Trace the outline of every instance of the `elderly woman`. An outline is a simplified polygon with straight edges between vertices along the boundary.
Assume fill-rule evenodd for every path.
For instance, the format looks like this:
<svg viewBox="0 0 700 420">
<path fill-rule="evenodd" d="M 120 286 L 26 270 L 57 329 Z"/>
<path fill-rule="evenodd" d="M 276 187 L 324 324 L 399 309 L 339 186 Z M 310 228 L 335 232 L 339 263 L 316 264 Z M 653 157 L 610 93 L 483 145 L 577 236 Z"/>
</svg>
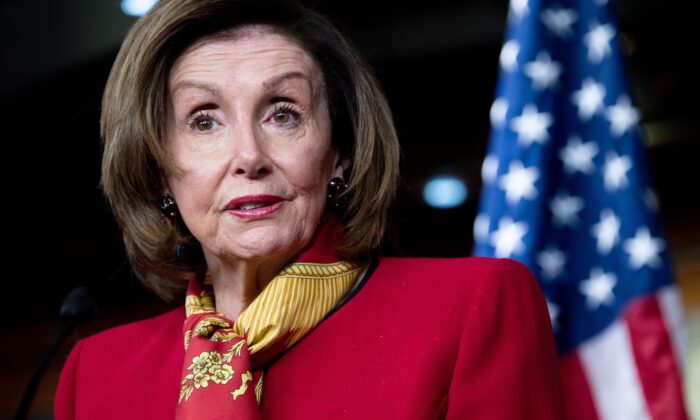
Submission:
<svg viewBox="0 0 700 420">
<path fill-rule="evenodd" d="M 534 280 L 524 266 L 509 260 L 473 259 L 396 259 L 377 256 L 397 180 L 398 146 L 388 105 L 368 67 L 341 34 L 320 15 L 287 2 L 216 0 L 165 0 L 134 26 L 124 43 L 108 81 L 102 108 L 103 188 L 122 230 L 131 265 L 146 284 L 166 299 L 184 299 L 185 305 L 161 316 L 112 329 L 78 342 L 65 364 L 56 397 L 56 419 L 255 419 L 374 419 L 557 419 L 562 417 L 556 358 L 546 306 Z"/>
</svg>

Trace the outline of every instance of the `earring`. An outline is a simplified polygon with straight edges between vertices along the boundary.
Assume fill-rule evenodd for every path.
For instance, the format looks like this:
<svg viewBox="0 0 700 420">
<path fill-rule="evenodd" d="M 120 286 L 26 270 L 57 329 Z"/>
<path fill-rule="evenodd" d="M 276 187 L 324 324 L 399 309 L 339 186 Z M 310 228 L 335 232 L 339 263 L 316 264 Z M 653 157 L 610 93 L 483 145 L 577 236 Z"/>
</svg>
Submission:
<svg viewBox="0 0 700 420">
<path fill-rule="evenodd" d="M 175 201 L 171 195 L 167 194 L 158 198 L 158 205 L 164 217 L 168 218 L 171 222 L 175 223 L 177 218 L 178 210 L 177 205 Z"/>
<path fill-rule="evenodd" d="M 175 249 L 175 254 L 178 259 L 182 259 L 187 255 L 188 251 L 188 246 L 186 243 L 182 242 L 177 245 Z"/>
<path fill-rule="evenodd" d="M 178 232 L 180 236 L 186 238 L 191 235 L 189 231 L 180 217 L 177 205 L 174 199 L 171 195 L 167 194 L 157 198 L 158 205 L 163 217 L 169 220 Z M 174 250 L 176 259 L 181 263 L 193 264 L 201 258 L 201 249 L 193 238 L 188 238 L 177 244 Z"/>
<path fill-rule="evenodd" d="M 341 207 L 345 200 L 342 200 L 337 197 L 343 193 L 346 190 L 348 186 L 342 178 L 338 177 L 334 177 L 329 181 L 328 186 L 328 204 L 330 207 L 337 208 Z"/>
</svg>

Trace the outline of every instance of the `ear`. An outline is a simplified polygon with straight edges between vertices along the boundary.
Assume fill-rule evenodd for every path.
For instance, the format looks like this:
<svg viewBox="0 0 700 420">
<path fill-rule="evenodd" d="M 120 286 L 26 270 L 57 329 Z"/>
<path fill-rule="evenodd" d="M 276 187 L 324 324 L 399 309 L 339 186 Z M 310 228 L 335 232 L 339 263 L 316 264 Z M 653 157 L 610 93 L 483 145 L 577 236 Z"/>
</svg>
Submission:
<svg viewBox="0 0 700 420">
<path fill-rule="evenodd" d="M 333 177 L 339 177 L 345 179 L 344 174 L 350 167 L 350 159 L 346 157 L 341 157 L 337 152 L 336 154 L 335 164 L 334 168 Z"/>
</svg>

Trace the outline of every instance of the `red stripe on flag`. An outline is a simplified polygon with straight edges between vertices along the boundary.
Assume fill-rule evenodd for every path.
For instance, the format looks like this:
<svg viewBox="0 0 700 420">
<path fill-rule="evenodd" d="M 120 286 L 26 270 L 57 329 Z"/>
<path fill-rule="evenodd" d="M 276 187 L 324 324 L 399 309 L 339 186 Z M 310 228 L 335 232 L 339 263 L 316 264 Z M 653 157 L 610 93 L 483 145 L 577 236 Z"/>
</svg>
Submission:
<svg viewBox="0 0 700 420">
<path fill-rule="evenodd" d="M 567 414 L 567 419 L 572 420 L 597 420 L 599 419 L 584 371 L 577 354 L 572 352 L 560 359 L 560 371 L 565 399 L 565 403 Z"/>
<path fill-rule="evenodd" d="M 671 343 L 656 296 L 652 295 L 635 301 L 628 306 L 625 316 L 637 369 L 649 411 L 654 420 L 687 420 L 687 416 L 684 408 L 682 387 L 679 373 Z"/>
</svg>

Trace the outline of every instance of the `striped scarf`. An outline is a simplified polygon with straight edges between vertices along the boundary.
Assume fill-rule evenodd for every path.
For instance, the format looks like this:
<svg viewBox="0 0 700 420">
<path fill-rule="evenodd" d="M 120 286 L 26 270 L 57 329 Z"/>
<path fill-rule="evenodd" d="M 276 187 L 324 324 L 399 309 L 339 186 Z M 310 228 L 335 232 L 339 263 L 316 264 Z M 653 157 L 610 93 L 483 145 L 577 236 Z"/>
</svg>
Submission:
<svg viewBox="0 0 700 420">
<path fill-rule="evenodd" d="M 222 418 L 258 419 L 263 387 L 263 364 L 297 343 L 312 329 L 345 297 L 356 282 L 362 267 L 346 262 L 324 264 L 318 263 L 296 262 L 284 268 L 234 322 L 226 318 L 215 309 L 212 289 L 203 272 L 194 275 L 189 284 L 186 301 L 186 319 L 184 325 L 186 354 L 183 365 L 181 387 L 176 419 L 215 419 Z"/>
</svg>

